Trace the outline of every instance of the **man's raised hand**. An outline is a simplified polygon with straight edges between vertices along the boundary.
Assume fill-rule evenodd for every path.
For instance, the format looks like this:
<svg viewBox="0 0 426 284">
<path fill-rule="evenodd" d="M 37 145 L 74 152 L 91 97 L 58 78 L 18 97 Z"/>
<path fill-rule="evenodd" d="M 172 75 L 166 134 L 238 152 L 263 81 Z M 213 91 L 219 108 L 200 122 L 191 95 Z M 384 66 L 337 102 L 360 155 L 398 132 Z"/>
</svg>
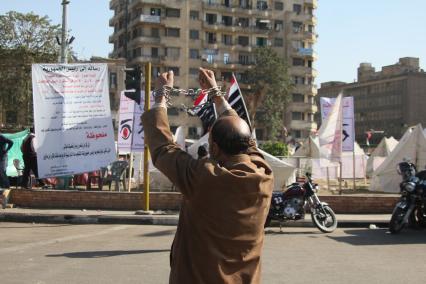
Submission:
<svg viewBox="0 0 426 284">
<path fill-rule="evenodd" d="M 202 89 L 208 89 L 217 87 L 217 85 L 214 72 L 210 70 L 199 67 L 199 82 Z"/>
</svg>

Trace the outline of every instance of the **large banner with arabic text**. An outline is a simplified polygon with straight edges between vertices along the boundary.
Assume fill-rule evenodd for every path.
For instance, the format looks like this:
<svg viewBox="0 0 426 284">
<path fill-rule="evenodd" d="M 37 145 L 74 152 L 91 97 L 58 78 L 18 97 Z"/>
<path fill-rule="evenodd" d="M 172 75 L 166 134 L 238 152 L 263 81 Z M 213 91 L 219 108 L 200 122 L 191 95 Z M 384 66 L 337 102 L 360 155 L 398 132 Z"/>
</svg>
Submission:
<svg viewBox="0 0 426 284">
<path fill-rule="evenodd" d="M 35 147 L 37 152 L 38 169 L 40 177 L 49 177 L 70 175 L 97 170 L 101 167 L 106 166 L 115 159 L 114 135 L 110 108 L 108 82 L 108 69 L 107 64 L 33 64 L 32 69 L 32 78 L 36 143 Z"/>
</svg>

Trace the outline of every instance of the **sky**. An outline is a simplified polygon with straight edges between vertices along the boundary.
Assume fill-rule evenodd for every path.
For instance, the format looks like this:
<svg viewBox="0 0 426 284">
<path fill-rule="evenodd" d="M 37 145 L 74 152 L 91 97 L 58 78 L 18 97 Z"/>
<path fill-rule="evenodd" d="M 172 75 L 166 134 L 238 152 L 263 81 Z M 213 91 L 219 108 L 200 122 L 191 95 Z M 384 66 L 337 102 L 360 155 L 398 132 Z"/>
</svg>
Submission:
<svg viewBox="0 0 426 284">
<path fill-rule="evenodd" d="M 318 59 L 314 64 L 314 68 L 318 70 L 317 84 L 328 81 L 337 81 L 352 82 L 356 80 L 357 68 L 361 62 L 370 62 L 378 71 L 384 66 L 396 63 L 400 57 L 419 57 L 421 68 L 426 69 L 426 25 L 423 21 L 426 16 L 426 0 L 319 0 L 316 15 L 318 22 L 317 28 L 318 42 L 314 47 L 318 55 Z M 93 56 L 100 56 L 107 57 L 112 50 L 112 45 L 108 43 L 108 37 L 112 34 L 113 30 L 108 23 L 113 14 L 109 9 L 109 0 L 70 0 L 68 7 L 68 27 L 76 38 L 73 44 L 73 49 L 79 58 L 87 59 Z M 61 4 L 62 0 L 0 0 L 0 14 L 13 10 L 24 13 L 32 11 L 42 16 L 47 15 L 51 20 L 51 24 L 61 24 L 62 8 Z"/>
</svg>

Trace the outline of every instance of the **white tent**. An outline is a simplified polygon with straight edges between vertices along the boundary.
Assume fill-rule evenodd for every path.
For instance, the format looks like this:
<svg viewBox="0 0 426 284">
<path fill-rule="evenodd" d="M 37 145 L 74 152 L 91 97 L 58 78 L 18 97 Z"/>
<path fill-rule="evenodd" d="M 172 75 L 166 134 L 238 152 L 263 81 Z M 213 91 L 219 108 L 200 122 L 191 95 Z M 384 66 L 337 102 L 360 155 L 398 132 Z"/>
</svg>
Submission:
<svg viewBox="0 0 426 284">
<path fill-rule="evenodd" d="M 320 157 L 320 149 L 318 137 L 313 137 L 309 136 L 305 141 L 301 147 L 296 151 L 293 157 L 306 158 L 310 158 L 302 161 L 300 165 L 301 168 L 309 168 L 312 172 L 313 178 L 321 179 L 327 177 L 327 167 L 328 169 L 328 177 L 334 179 L 339 176 L 337 171 L 338 165 Z M 355 142 L 355 178 L 365 178 L 366 159 L 365 154 L 361 147 Z M 353 178 L 353 152 L 342 152 L 342 178 Z"/>
<path fill-rule="evenodd" d="M 420 170 L 424 169 L 426 162 L 426 137 L 420 124 L 406 131 L 398 144 L 395 148 L 385 160 L 373 173 L 373 174 L 370 186 L 370 190 L 374 191 L 395 192 L 395 193 L 399 192 L 399 184 L 401 181 L 401 176 L 396 173 L 397 165 L 404 160 L 408 160 L 416 165 L 417 169 Z"/>
<path fill-rule="evenodd" d="M 271 167 L 273 171 L 274 177 L 274 191 L 280 191 L 287 184 L 289 184 L 295 181 L 296 167 L 293 166 L 260 149 L 259 150 L 260 152 Z"/>
<path fill-rule="evenodd" d="M 375 149 L 371 154 L 367 161 L 367 176 L 371 176 L 374 171 L 378 168 L 394 149 L 397 146 L 398 142 L 394 137 L 390 137 L 390 138 L 383 137 L 383 138 Z"/>
</svg>

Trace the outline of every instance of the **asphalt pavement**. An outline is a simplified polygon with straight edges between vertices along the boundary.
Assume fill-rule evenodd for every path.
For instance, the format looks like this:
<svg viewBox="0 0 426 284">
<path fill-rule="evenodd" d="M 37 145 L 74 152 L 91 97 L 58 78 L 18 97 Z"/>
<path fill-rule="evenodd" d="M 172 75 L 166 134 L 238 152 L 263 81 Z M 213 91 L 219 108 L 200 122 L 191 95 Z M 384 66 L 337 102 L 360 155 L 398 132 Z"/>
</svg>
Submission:
<svg viewBox="0 0 426 284">
<path fill-rule="evenodd" d="M 169 267 L 169 250 L 176 230 L 175 226 L 150 226 L 115 224 L 49 224 L 0 222 L 0 282 L 6 284 L 23 283 L 46 284 L 67 283 L 89 284 L 130 283 L 157 284 L 168 283 Z M 404 230 L 398 235 L 389 234 L 387 229 L 351 228 L 339 228 L 330 234 L 324 234 L 315 228 L 267 228 L 265 232 L 265 238 L 262 256 L 262 283 L 269 284 L 294 283 L 298 284 L 313 283 L 342 284 L 377 283 L 408 283 L 412 284 L 423 283 L 426 278 L 424 264 L 426 249 L 426 230 Z"/>
</svg>

